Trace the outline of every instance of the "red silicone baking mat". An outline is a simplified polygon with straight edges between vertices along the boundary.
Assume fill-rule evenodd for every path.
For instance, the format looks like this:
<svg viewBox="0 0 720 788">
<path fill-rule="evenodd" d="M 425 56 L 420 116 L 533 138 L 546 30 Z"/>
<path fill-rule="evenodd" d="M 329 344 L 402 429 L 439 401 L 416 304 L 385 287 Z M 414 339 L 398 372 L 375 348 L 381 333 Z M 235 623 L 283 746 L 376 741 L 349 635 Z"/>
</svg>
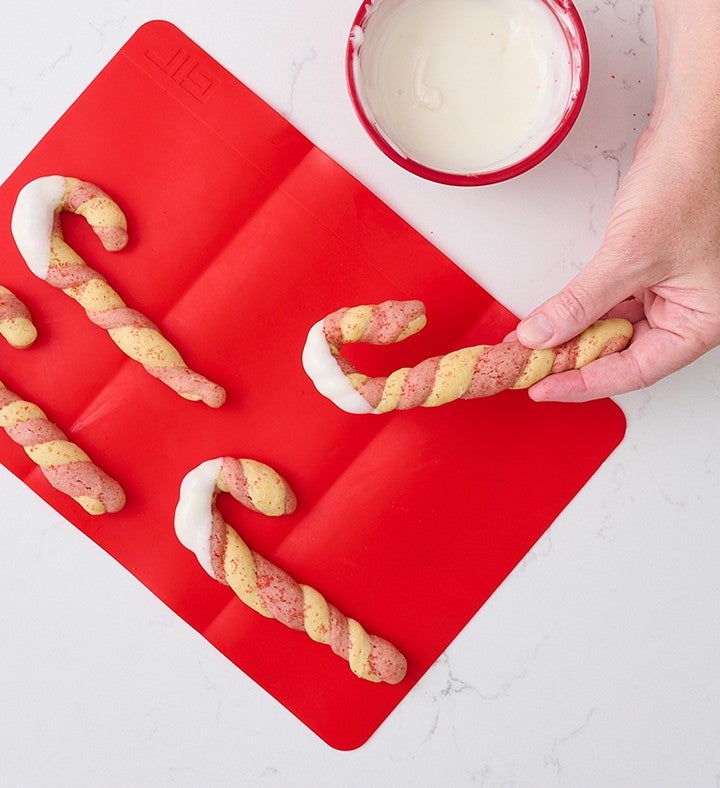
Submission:
<svg viewBox="0 0 720 788">
<path fill-rule="evenodd" d="M 348 416 L 317 394 L 301 369 L 301 352 L 309 325 L 340 306 L 416 297 L 426 302 L 429 324 L 419 335 L 391 348 L 355 348 L 366 368 L 385 371 L 469 344 L 499 341 L 515 323 L 515 318 L 392 211 L 172 25 L 153 21 L 137 32 L 0 188 L 0 281 L 27 302 L 39 328 L 39 340 L 25 352 L 0 345 L 0 380 L 37 404 L 125 488 L 129 502 L 120 514 L 92 517 L 49 485 L 19 447 L 0 433 L 0 461 L 118 561 L 241 669 L 334 748 L 361 746 L 403 698 L 621 440 L 626 422 L 610 400 L 581 405 L 533 404 L 524 392 L 509 392 L 487 399 L 382 416 Z M 249 512 L 231 500 L 221 500 L 224 513 L 250 545 L 406 653 L 408 678 L 394 687 L 355 679 L 344 661 L 307 637 L 249 610 L 226 588 L 212 580 L 174 536 L 173 517 L 180 480 L 196 463 L 222 455 L 257 458 L 277 468 L 295 488 L 299 503 L 295 515 L 270 519 Z M 115 197 L 127 214 L 132 242 L 122 253 L 107 254 L 78 216 L 63 219 L 67 240 L 134 306 L 160 326 L 193 368 L 227 387 L 228 401 L 219 411 L 180 398 L 120 352 L 71 299 L 30 274 L 10 238 L 10 217 L 17 192 L 29 179 L 48 174 L 70 175 L 95 182 Z"/>
</svg>

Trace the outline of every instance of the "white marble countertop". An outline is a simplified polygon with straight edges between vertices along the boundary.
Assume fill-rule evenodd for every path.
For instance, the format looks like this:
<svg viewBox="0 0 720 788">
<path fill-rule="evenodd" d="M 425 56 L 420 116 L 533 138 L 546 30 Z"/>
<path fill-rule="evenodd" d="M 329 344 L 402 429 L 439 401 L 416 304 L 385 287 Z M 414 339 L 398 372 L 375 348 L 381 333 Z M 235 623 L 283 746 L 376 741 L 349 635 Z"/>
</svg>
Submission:
<svg viewBox="0 0 720 788">
<path fill-rule="evenodd" d="M 0 784 L 11 786 L 382 785 L 415 786 L 720 786 L 720 532 L 719 528 L 720 355 L 716 351 L 651 389 L 618 398 L 628 420 L 627 437 L 504 584 L 365 746 L 346 754 L 328 747 L 199 637 L 122 568 L 0 467 L 3 545 L 0 557 Z M 408 220 L 511 309 L 522 314 L 560 287 L 597 247 L 617 183 L 651 107 L 654 87 L 654 19 L 651 4 L 637 0 L 578 0 L 592 49 L 592 75 L 587 102 L 575 129 L 554 155 L 534 171 L 511 182 L 483 189 L 455 189 L 420 181 L 384 159 L 363 134 L 347 99 L 343 68 L 344 40 L 360 0 L 223 0 L 201 4 L 180 0 L 25 1 L 6 4 L 0 35 L 0 179 L 4 180 L 141 23 L 159 17 L 173 22 Z"/>
</svg>

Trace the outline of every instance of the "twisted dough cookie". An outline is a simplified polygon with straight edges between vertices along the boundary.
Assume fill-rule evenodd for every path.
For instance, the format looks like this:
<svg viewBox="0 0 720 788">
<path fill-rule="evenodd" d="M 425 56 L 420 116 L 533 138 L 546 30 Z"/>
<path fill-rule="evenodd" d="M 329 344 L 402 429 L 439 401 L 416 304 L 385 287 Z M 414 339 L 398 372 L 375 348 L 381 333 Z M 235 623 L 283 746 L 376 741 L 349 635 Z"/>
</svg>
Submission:
<svg viewBox="0 0 720 788">
<path fill-rule="evenodd" d="M 225 400 L 224 389 L 188 368 L 175 347 L 164 338 L 155 325 L 139 312 L 129 308 L 103 277 L 88 266 L 63 239 L 60 216 L 63 210 L 83 215 L 108 251 L 119 251 L 128 244 L 126 219 L 121 210 L 112 199 L 95 185 L 72 178 L 60 176 L 45 176 L 28 183 L 19 193 L 12 218 L 12 231 L 17 247 L 33 273 L 57 287 L 81 304 L 92 322 L 106 330 L 121 350 L 144 366 L 146 370 L 188 400 L 201 400 L 212 407 L 219 407 Z"/>
<path fill-rule="evenodd" d="M 447 403 L 459 398 L 468 399 L 488 396 L 507 389 L 527 388 L 547 375 L 581 367 L 598 358 L 626 347 L 632 335 L 632 324 L 622 318 L 596 322 L 578 337 L 556 348 L 537 350 L 527 348 L 517 341 L 471 347 L 428 359 L 415 366 L 397 370 L 387 377 L 370 377 L 358 372 L 349 360 L 340 355 L 344 344 L 359 342 L 384 345 L 400 341 L 420 330 L 426 322 L 424 305 L 419 301 L 387 301 L 380 304 L 339 309 L 314 325 L 310 330 L 303 353 L 303 365 L 318 391 L 349 413 L 383 413 L 397 409 L 403 410 L 419 406 L 432 407 Z"/>
<path fill-rule="evenodd" d="M 28 348 L 37 338 L 37 332 L 27 308 L 10 290 L 0 285 L 0 333 L 8 342 L 12 346 L 19 349 Z"/>
<path fill-rule="evenodd" d="M 37 465 L 54 488 L 72 497 L 90 514 L 119 511 L 125 503 L 125 494 L 118 484 L 91 461 L 85 452 L 68 440 L 63 432 L 55 425 L 49 422 L 44 412 L 35 404 L 24 400 L 0 383 L 0 425 L 12 440 L 21 445 L 27 454 Z M 14 297 L 13 308 L 20 304 L 22 317 L 29 321 L 29 313 L 23 304 Z M 14 347 L 27 347 L 26 339 L 21 339 Z M 31 323 L 33 339 L 37 335 Z M 0 316 L 2 316 L 2 306 L 0 301 Z"/>
<path fill-rule="evenodd" d="M 69 441 L 60 428 L 48 421 L 44 412 L 34 403 L 26 401 L 8 389 L 0 381 L 0 427 L 4 428 L 11 439 L 22 446 L 27 454 L 37 465 L 52 486 L 76 500 L 88 513 L 95 515 L 118 511 L 125 505 L 125 495 L 120 485 L 93 463 L 86 453 L 75 444 Z"/>
<path fill-rule="evenodd" d="M 405 675 L 407 667 L 405 659 L 390 643 L 365 631 L 359 623 L 346 617 L 326 601 L 317 590 L 296 582 L 282 570 L 251 550 L 224 520 L 216 505 L 217 492 L 227 492 L 250 509 L 273 517 L 293 512 L 296 505 L 295 495 L 281 476 L 263 463 L 246 459 L 219 458 L 202 463 L 183 479 L 175 519 L 175 530 L 180 542 L 195 553 L 204 569 L 215 579 L 230 586 L 242 601 L 264 616 L 276 619 L 292 629 L 304 630 L 314 641 L 329 645 L 334 652 L 348 661 L 351 669 L 357 676 L 375 682 L 398 683 Z"/>
</svg>

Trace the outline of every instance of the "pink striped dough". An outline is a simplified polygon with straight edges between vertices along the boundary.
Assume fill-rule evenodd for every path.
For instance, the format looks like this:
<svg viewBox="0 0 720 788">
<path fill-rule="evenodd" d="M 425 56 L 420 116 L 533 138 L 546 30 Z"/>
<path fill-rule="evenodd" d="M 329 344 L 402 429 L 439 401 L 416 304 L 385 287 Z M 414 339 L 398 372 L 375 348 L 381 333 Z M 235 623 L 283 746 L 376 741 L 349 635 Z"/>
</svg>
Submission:
<svg viewBox="0 0 720 788">
<path fill-rule="evenodd" d="M 18 443 L 38 466 L 46 478 L 53 487 L 76 500 L 85 510 L 94 515 L 119 511 L 125 505 L 125 495 L 120 485 L 91 461 L 87 454 L 68 439 L 60 428 L 50 422 L 43 411 L 35 404 L 24 400 L 0 383 L 0 425 L 14 442 Z"/>
<path fill-rule="evenodd" d="M 12 231 L 17 246 L 31 270 L 81 304 L 92 322 L 108 331 L 111 338 L 121 350 L 185 399 L 204 402 L 211 407 L 218 407 L 224 403 L 226 395 L 222 387 L 188 368 L 177 350 L 146 317 L 128 306 L 101 275 L 88 266 L 64 240 L 60 217 L 63 210 L 84 216 L 108 252 L 122 250 L 128 243 L 127 224 L 124 214 L 116 203 L 96 185 L 73 178 L 60 176 L 46 176 L 30 182 L 19 193 L 12 219 Z"/>
<path fill-rule="evenodd" d="M 254 460 L 224 457 L 202 463 L 183 479 L 175 519 L 175 529 L 180 542 L 195 553 L 201 564 L 212 577 L 229 586 L 243 602 L 262 615 L 276 619 L 291 629 L 305 631 L 314 641 L 328 645 L 334 653 L 347 660 L 353 673 L 361 678 L 374 682 L 398 683 L 405 677 L 407 661 L 393 645 L 376 635 L 369 635 L 357 621 L 347 617 L 327 602 L 317 590 L 297 582 L 284 571 L 248 547 L 233 528 L 226 523 L 216 504 L 218 492 L 228 492 L 249 509 L 272 517 L 293 513 L 296 505 L 295 495 L 285 480 L 271 468 Z"/>
<path fill-rule="evenodd" d="M 581 367 L 602 356 L 624 350 L 633 334 L 632 324 L 622 318 L 597 321 L 578 337 L 556 348 L 533 350 L 516 341 L 470 347 L 425 360 L 414 366 L 396 370 L 386 377 L 364 375 L 340 352 L 346 344 L 361 342 L 382 345 L 398 342 L 419 331 L 426 323 L 424 304 L 419 301 L 387 301 L 382 303 L 339 309 L 314 325 L 310 330 L 303 353 L 303 366 L 318 390 L 342 409 L 352 413 L 382 413 L 419 407 L 434 407 L 459 399 L 471 399 L 493 395 L 505 390 L 527 388 L 547 375 Z"/>
<path fill-rule="evenodd" d="M 8 289 L 0 285 L 0 333 L 8 342 L 12 346 L 19 349 L 27 348 L 37 339 L 37 331 L 32 321 L 30 313 L 24 303 Z"/>
</svg>

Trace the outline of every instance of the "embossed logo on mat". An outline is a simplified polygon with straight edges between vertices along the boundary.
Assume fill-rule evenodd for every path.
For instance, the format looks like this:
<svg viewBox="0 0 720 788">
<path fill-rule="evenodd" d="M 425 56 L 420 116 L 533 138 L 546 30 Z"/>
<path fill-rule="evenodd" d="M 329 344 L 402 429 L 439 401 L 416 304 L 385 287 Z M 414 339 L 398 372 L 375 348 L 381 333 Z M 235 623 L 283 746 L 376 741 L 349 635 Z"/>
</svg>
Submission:
<svg viewBox="0 0 720 788">
<path fill-rule="evenodd" d="M 207 69 L 201 65 L 199 60 L 193 56 L 184 48 L 180 47 L 171 57 L 160 55 L 149 49 L 145 51 L 145 56 L 175 82 L 190 96 L 200 103 L 204 102 L 216 83 L 216 79 L 209 75 Z"/>
</svg>

